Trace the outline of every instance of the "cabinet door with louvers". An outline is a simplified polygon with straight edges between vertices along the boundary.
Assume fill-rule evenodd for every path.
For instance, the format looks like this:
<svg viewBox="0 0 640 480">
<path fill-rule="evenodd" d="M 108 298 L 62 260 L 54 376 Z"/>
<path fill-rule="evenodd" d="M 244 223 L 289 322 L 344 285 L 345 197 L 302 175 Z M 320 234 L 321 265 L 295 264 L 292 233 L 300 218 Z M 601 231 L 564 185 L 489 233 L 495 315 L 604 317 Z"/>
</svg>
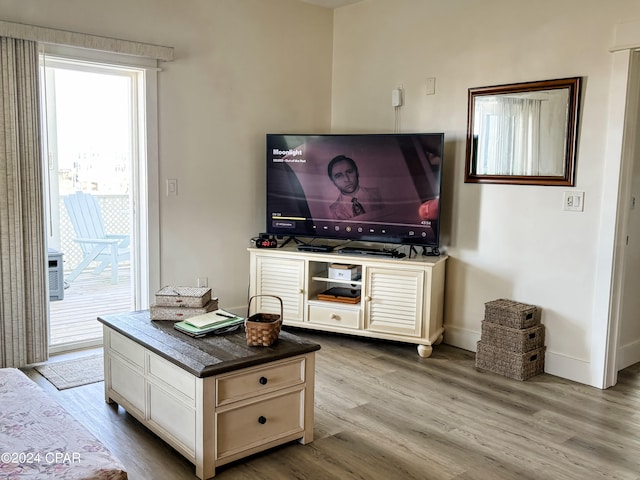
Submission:
<svg viewBox="0 0 640 480">
<path fill-rule="evenodd" d="M 424 270 L 398 269 L 379 267 L 370 267 L 366 269 L 365 292 L 365 328 L 370 331 L 415 337 L 422 337 L 423 301 L 422 294 L 424 287 Z"/>
<path fill-rule="evenodd" d="M 281 298 L 283 302 L 283 319 L 286 324 L 301 323 L 303 319 L 303 311 L 304 273 L 305 263 L 303 259 L 286 259 L 279 257 L 257 256 L 255 267 L 256 282 L 252 282 L 256 288 L 255 295 L 270 295 L 255 298 L 252 302 L 251 313 L 280 313 L 280 304 L 277 299 L 269 296 L 276 296 Z"/>
</svg>

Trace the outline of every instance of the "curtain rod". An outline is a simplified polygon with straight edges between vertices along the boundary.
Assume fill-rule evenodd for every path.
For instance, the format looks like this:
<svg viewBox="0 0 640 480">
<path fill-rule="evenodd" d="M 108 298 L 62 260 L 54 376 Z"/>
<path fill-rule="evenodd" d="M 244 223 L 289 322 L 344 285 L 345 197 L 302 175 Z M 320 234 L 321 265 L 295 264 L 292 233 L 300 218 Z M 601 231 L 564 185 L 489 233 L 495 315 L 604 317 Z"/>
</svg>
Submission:
<svg viewBox="0 0 640 480">
<path fill-rule="evenodd" d="M 0 36 L 8 37 L 39 42 L 78 47 L 150 58 L 165 61 L 173 61 L 174 48 L 170 47 L 111 38 L 32 25 L 4 21 L 0 21 Z"/>
</svg>

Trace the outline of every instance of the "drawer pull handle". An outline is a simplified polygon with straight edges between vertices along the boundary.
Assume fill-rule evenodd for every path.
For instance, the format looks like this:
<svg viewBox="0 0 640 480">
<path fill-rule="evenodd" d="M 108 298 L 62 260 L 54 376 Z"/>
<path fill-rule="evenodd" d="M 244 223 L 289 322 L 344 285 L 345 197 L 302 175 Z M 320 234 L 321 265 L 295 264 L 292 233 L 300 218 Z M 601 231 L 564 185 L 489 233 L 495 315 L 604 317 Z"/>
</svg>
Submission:
<svg viewBox="0 0 640 480">
<path fill-rule="evenodd" d="M 259 383 L 262 385 L 266 385 L 268 383 L 268 379 L 265 377 L 263 376 L 259 378 Z"/>
<path fill-rule="evenodd" d="M 258 419 L 258 423 L 263 424 L 265 424 L 267 421 L 266 417 L 262 416 L 261 415 Z"/>
</svg>

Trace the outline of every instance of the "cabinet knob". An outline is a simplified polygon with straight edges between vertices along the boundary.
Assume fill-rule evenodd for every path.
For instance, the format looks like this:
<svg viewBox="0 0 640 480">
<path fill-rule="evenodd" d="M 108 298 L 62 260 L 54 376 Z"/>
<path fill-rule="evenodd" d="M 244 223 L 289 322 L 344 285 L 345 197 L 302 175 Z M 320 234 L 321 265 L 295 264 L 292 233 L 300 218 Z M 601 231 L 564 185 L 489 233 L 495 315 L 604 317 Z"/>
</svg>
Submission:
<svg viewBox="0 0 640 480">
<path fill-rule="evenodd" d="M 365 296 L 365 301 L 370 302 L 371 300 L 371 296 Z"/>
<path fill-rule="evenodd" d="M 330 314 L 330 319 L 336 320 L 340 318 L 339 317 L 337 314 L 333 313 Z"/>
<path fill-rule="evenodd" d="M 299 293 L 302 294 L 304 293 L 304 289 L 300 288 L 302 289 L 299 289 Z"/>
<path fill-rule="evenodd" d="M 259 378 L 259 383 L 262 385 L 266 385 L 268 383 L 268 379 L 265 377 L 263 376 Z"/>
<path fill-rule="evenodd" d="M 266 417 L 262 416 L 261 415 L 258 419 L 258 423 L 263 424 L 265 424 L 267 420 Z"/>
</svg>

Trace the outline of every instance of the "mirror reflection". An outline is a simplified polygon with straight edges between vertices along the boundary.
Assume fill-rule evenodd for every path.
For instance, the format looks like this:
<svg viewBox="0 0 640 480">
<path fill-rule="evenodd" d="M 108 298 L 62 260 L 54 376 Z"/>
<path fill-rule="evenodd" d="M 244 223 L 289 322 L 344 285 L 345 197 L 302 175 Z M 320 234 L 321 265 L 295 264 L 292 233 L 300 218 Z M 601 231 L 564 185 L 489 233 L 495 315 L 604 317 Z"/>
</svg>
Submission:
<svg viewBox="0 0 640 480">
<path fill-rule="evenodd" d="M 574 78 L 490 87 L 469 89 L 469 122 L 467 136 L 467 165 L 465 182 L 524 183 L 555 185 L 573 185 L 575 138 L 579 78 Z"/>
</svg>

